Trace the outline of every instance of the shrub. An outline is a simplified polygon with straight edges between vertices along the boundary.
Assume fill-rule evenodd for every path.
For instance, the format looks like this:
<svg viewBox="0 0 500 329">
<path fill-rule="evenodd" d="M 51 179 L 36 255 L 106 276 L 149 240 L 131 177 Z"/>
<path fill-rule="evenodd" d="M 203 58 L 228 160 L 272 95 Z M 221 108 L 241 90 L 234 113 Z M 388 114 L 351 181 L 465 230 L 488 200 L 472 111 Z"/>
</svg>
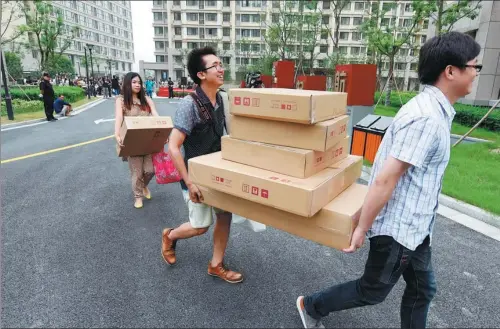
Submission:
<svg viewBox="0 0 500 329">
<path fill-rule="evenodd" d="M 54 86 L 55 97 L 57 98 L 59 94 L 63 94 L 67 102 L 75 102 L 84 98 L 85 98 L 85 92 L 83 88 L 77 87 L 64 86 L 62 87 L 58 86 Z M 36 87 L 13 87 L 9 89 L 12 99 L 19 99 L 29 101 L 28 97 L 32 100 L 39 100 L 40 90 Z M 2 89 L 2 99 L 4 96 L 4 92 Z"/>
<path fill-rule="evenodd" d="M 457 113 L 454 118 L 454 122 L 470 127 L 474 126 L 485 114 L 488 111 L 489 107 L 482 107 L 456 103 L 454 107 Z M 479 127 L 496 132 L 500 131 L 500 110 L 494 110 L 480 125 Z M 399 109 L 401 106 L 400 100 L 397 92 L 393 91 L 390 98 L 391 106 Z M 414 92 L 401 92 L 399 94 L 404 105 L 412 98 L 418 94 Z M 383 93 L 382 98 L 379 103 L 378 108 L 384 105 L 385 97 L 385 93 Z M 376 92 L 374 99 L 375 103 L 377 102 L 381 92 Z"/>
<path fill-rule="evenodd" d="M 18 99 L 13 99 L 12 101 L 12 105 L 14 114 L 28 113 L 42 111 L 44 110 L 44 106 L 42 101 L 38 100 L 29 101 Z M 0 108 L 1 116 L 5 116 L 7 115 L 7 111 L 6 106 L 4 101 L 2 101 L 1 104 Z"/>
</svg>

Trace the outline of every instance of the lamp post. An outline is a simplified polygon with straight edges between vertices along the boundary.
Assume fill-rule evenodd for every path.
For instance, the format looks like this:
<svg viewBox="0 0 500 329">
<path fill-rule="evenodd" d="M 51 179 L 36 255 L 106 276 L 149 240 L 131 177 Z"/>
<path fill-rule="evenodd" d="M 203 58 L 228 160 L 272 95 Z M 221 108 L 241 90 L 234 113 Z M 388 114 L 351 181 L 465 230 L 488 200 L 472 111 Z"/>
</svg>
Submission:
<svg viewBox="0 0 500 329">
<path fill-rule="evenodd" d="M 92 78 L 96 78 L 94 76 L 93 66 L 92 55 L 92 50 L 94 46 L 95 45 L 89 44 L 87 42 L 86 46 L 89 50 L 90 56 L 90 62 L 91 66 Z"/>
<path fill-rule="evenodd" d="M 88 64 L 87 53 L 87 49 L 88 48 L 84 47 L 85 59 L 86 77 L 87 95 L 89 100 L 91 98 L 90 93 L 89 75 L 88 74 Z"/>
<path fill-rule="evenodd" d="M 1 68 L 2 82 L 5 92 L 5 102 L 7 111 L 8 119 L 10 120 L 14 120 L 14 116 L 11 97 L 9 91 L 8 84 L 6 63 L 2 49 L 0 49 L 0 59 L 1 63 L 0 64 Z"/>
<path fill-rule="evenodd" d="M 110 58 L 108 57 L 107 61 L 109 69 L 110 77 L 111 79 L 112 77 L 112 63 Z"/>
</svg>

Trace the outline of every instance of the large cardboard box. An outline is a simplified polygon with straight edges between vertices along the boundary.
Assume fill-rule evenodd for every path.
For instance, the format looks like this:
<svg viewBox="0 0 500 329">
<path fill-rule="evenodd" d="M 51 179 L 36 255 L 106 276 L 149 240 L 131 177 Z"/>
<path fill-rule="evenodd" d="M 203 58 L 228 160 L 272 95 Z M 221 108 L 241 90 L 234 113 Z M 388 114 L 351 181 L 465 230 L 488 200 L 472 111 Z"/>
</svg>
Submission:
<svg viewBox="0 0 500 329">
<path fill-rule="evenodd" d="M 347 157 L 349 153 L 348 143 L 349 139 L 347 137 L 324 152 L 294 148 L 244 140 L 235 139 L 225 135 L 222 139 L 222 158 L 228 160 L 267 170 L 299 178 L 306 178 Z"/>
<path fill-rule="evenodd" d="M 361 175 L 361 169 L 352 164 L 345 168 L 327 168 L 312 176 L 304 179 L 297 178 L 242 164 L 222 159 L 220 152 L 193 158 L 188 161 L 190 179 L 197 185 L 205 186 L 259 203 L 306 217 L 311 217 L 330 201 L 339 194 L 348 186 L 355 182 Z"/>
<path fill-rule="evenodd" d="M 238 197 L 205 187 L 199 186 L 201 192 L 204 198 L 204 203 L 239 215 L 289 233 L 318 243 L 326 246 L 338 249 L 343 249 L 349 247 L 352 234 L 358 222 L 359 213 L 368 190 L 368 187 L 360 184 L 353 184 L 344 191 L 337 197 L 330 202 L 311 218 L 306 218 L 267 206 L 255 203 L 246 199 Z"/>
<path fill-rule="evenodd" d="M 345 115 L 337 118 L 321 122 L 314 125 L 305 125 L 294 123 L 273 121 L 232 115 L 230 118 L 231 126 L 230 136 L 234 138 L 271 144 L 299 148 L 324 152 L 329 149 L 342 140 L 347 136 L 347 125 L 349 117 Z"/>
<path fill-rule="evenodd" d="M 117 145 L 117 150 L 118 156 L 137 156 L 155 153 L 162 151 L 173 127 L 171 117 L 165 116 L 156 117 L 154 116 L 125 116 L 119 132 L 120 137 L 125 147 L 121 148 Z"/>
<path fill-rule="evenodd" d="M 347 111 L 347 94 L 342 92 L 334 92 L 277 88 L 260 88 L 256 89 L 248 88 L 235 88 L 229 90 L 230 113 L 234 115 L 239 115 L 274 120 L 299 123 L 304 124 L 312 124 L 330 119 L 341 115 L 345 115 Z"/>
</svg>

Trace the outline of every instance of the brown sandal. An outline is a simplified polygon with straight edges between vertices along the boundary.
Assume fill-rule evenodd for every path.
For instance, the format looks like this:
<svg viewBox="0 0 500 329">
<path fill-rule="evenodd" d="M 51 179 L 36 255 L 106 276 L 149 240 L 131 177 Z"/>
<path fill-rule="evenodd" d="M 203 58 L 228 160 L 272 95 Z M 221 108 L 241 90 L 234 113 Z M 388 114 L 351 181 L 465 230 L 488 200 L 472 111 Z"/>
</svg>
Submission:
<svg viewBox="0 0 500 329">
<path fill-rule="evenodd" d="M 243 281 L 243 276 L 241 273 L 230 270 L 221 262 L 221 263 L 214 267 L 213 268 L 209 262 L 208 269 L 208 274 L 215 277 L 218 277 L 227 282 L 230 283 L 234 284 L 235 283 L 239 283 Z"/>
<path fill-rule="evenodd" d="M 171 228 L 167 228 L 163 230 L 162 235 L 162 246 L 161 250 L 163 259 L 169 264 L 172 265 L 176 263 L 176 258 L 175 249 L 177 240 L 172 240 L 168 238 L 169 233 L 173 230 Z"/>
</svg>

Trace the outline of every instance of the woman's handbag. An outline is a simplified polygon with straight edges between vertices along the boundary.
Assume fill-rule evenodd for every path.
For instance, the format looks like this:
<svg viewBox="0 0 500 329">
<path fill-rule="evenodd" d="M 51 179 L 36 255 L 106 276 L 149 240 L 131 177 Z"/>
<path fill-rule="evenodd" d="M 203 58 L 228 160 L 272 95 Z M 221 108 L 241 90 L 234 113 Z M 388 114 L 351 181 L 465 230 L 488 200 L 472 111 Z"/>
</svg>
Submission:
<svg viewBox="0 0 500 329">
<path fill-rule="evenodd" d="M 156 153 L 152 155 L 153 163 L 155 172 L 156 180 L 157 184 L 166 184 L 179 182 L 182 179 L 180 174 L 176 168 L 169 153 L 162 151 L 163 152 Z"/>
</svg>

